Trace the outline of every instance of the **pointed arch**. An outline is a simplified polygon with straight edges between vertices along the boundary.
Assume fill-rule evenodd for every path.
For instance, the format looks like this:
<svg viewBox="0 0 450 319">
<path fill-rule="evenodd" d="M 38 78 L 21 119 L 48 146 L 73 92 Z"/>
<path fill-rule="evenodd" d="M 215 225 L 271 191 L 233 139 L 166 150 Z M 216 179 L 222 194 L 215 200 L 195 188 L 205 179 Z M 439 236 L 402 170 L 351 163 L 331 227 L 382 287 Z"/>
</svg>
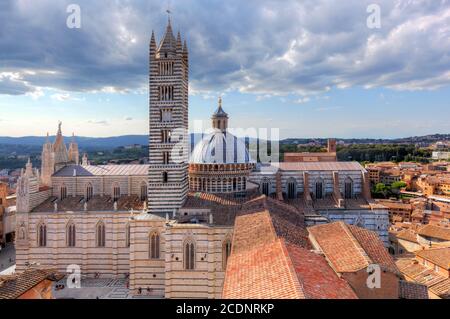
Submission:
<svg viewBox="0 0 450 319">
<path fill-rule="evenodd" d="M 288 179 L 287 184 L 287 195 L 288 199 L 295 199 L 297 196 L 297 182 L 295 178 L 292 177 Z"/>
<path fill-rule="evenodd" d="M 125 245 L 126 247 L 130 247 L 131 241 L 131 226 L 129 222 L 125 225 Z"/>
<path fill-rule="evenodd" d="M 318 199 L 323 199 L 324 197 L 324 181 L 322 178 L 318 178 L 315 183 L 315 190 L 314 188 L 315 194 L 315 198 Z"/>
<path fill-rule="evenodd" d="M 63 200 L 67 198 L 67 186 L 64 184 L 62 184 L 59 189 L 59 196 L 60 200 Z"/>
<path fill-rule="evenodd" d="M 89 202 L 92 198 L 94 196 L 93 185 L 89 182 L 88 182 L 85 187 L 85 194 L 86 202 Z"/>
<path fill-rule="evenodd" d="M 349 177 L 348 176 L 345 180 L 344 185 L 344 195 L 345 199 L 349 199 L 353 198 L 354 191 L 353 190 L 353 184 L 354 186 L 353 180 Z"/>
<path fill-rule="evenodd" d="M 156 231 L 154 231 L 150 233 L 149 238 L 149 258 L 152 259 L 160 259 L 160 234 Z"/>
<path fill-rule="evenodd" d="M 232 242 L 230 238 L 227 238 L 223 241 L 222 246 L 222 262 L 223 270 L 225 271 L 227 266 L 228 260 L 231 254 Z"/>
<path fill-rule="evenodd" d="M 45 222 L 40 222 L 37 227 L 37 242 L 39 247 L 46 247 L 47 245 L 47 226 Z"/>
<path fill-rule="evenodd" d="M 114 202 L 117 202 L 119 199 L 121 195 L 121 191 L 119 183 L 115 182 L 112 186 L 112 198 Z"/>
<path fill-rule="evenodd" d="M 195 262 L 196 256 L 196 252 L 195 241 L 191 238 L 189 238 L 184 241 L 183 247 L 184 263 L 184 269 L 187 270 L 194 270 L 195 268 L 196 260 Z"/>
<path fill-rule="evenodd" d="M 105 224 L 102 219 L 97 223 L 96 228 L 96 246 L 99 247 L 105 247 L 106 245 L 106 237 Z"/>
<path fill-rule="evenodd" d="M 143 181 L 142 181 L 140 185 L 140 197 L 141 201 L 143 201 L 147 200 L 148 196 L 148 187 L 147 182 Z"/>
<path fill-rule="evenodd" d="M 73 221 L 69 221 L 66 226 L 66 243 L 67 247 L 76 247 L 76 227 L 74 222 Z"/>
</svg>

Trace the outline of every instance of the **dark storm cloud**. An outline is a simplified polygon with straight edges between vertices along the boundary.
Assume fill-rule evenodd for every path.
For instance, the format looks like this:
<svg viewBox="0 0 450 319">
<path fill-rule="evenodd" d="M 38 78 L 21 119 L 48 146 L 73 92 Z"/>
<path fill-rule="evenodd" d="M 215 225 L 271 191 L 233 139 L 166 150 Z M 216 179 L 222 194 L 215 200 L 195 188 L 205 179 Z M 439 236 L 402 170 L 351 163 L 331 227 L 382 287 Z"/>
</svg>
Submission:
<svg viewBox="0 0 450 319">
<path fill-rule="evenodd" d="M 194 91 L 222 91 L 228 89 L 264 94 L 308 93 L 324 91 L 333 86 L 344 87 L 359 85 L 369 87 L 386 87 L 405 90 L 431 89 L 447 85 L 450 81 L 450 7 L 448 0 L 399 1 L 380 0 L 382 29 L 376 30 L 366 28 L 367 7 L 372 1 L 351 0 L 345 1 L 310 0 L 300 1 L 251 0 L 247 1 L 180 0 L 172 2 L 174 30 L 180 29 L 188 40 L 191 62 L 191 83 Z M 143 90 L 147 84 L 148 43 L 152 28 L 160 40 L 167 21 L 164 1 L 95 1 L 5 0 L 0 5 L 0 94 L 25 94 L 43 87 L 66 91 L 104 91 L 109 92 Z M 82 11 L 82 29 L 68 29 L 66 25 L 66 8 L 69 3 L 78 3 Z"/>
</svg>

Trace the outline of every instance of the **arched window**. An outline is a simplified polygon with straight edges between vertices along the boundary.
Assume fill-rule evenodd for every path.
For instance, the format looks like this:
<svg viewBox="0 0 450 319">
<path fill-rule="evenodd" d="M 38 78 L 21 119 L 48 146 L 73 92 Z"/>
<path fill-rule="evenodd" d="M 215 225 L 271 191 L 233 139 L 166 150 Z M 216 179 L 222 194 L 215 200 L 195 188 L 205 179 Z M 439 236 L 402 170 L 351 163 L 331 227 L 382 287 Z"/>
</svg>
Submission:
<svg viewBox="0 0 450 319">
<path fill-rule="evenodd" d="M 149 255 L 150 259 L 159 259 L 160 257 L 160 237 L 158 233 L 155 232 L 150 235 Z"/>
<path fill-rule="evenodd" d="M 63 185 L 62 187 L 61 185 L 60 192 L 60 200 L 63 200 L 67 198 L 67 187 Z"/>
<path fill-rule="evenodd" d="M 228 259 L 230 257 L 231 253 L 231 242 L 230 240 L 226 240 L 223 244 L 223 249 L 222 247 L 223 253 L 222 252 L 223 258 L 222 256 L 223 263 L 223 270 L 226 270 Z"/>
<path fill-rule="evenodd" d="M 349 199 L 353 198 L 353 182 L 351 178 L 347 177 L 345 181 L 345 189 L 344 191 L 345 199 Z"/>
<path fill-rule="evenodd" d="M 316 199 L 323 199 L 323 182 L 321 179 L 317 181 L 315 187 L 315 193 Z"/>
<path fill-rule="evenodd" d="M 43 223 L 38 226 L 38 246 L 41 247 L 46 247 L 47 245 L 47 228 L 46 224 Z"/>
<path fill-rule="evenodd" d="M 291 178 L 291 180 L 290 178 L 287 185 L 288 187 L 287 194 L 289 199 L 293 199 L 297 197 L 296 190 L 296 183 L 295 179 Z"/>
<path fill-rule="evenodd" d="M 113 187 L 113 201 L 116 202 L 118 201 L 121 195 L 121 193 L 120 186 L 117 184 L 116 183 Z"/>
<path fill-rule="evenodd" d="M 87 202 L 91 200 L 89 199 L 92 199 L 93 195 L 93 187 L 91 183 L 88 183 L 86 186 L 86 200 Z"/>
<path fill-rule="evenodd" d="M 264 180 L 261 185 L 261 190 L 262 194 L 265 194 L 263 195 L 269 196 L 269 182 L 266 180 Z"/>
<path fill-rule="evenodd" d="M 168 174 L 167 172 L 164 172 L 162 173 L 163 183 L 168 183 Z"/>
<path fill-rule="evenodd" d="M 126 238 L 125 243 L 126 247 L 130 247 L 131 230 L 130 224 L 128 222 L 125 229 L 126 229 Z"/>
<path fill-rule="evenodd" d="M 99 222 L 96 227 L 96 241 L 97 247 L 105 247 L 105 239 L 106 235 L 105 230 L 105 226 L 103 222 Z"/>
<path fill-rule="evenodd" d="M 144 181 L 141 185 L 140 192 L 140 197 L 141 201 L 145 201 L 147 199 L 148 193 L 148 188 L 146 183 Z"/>
<path fill-rule="evenodd" d="M 69 223 L 67 227 L 66 233 L 66 237 L 67 247 L 76 247 L 76 231 L 75 224 L 71 223 Z"/>
<path fill-rule="evenodd" d="M 189 241 L 184 244 L 184 264 L 185 270 L 194 270 L 195 268 L 195 247 L 193 242 Z"/>
</svg>

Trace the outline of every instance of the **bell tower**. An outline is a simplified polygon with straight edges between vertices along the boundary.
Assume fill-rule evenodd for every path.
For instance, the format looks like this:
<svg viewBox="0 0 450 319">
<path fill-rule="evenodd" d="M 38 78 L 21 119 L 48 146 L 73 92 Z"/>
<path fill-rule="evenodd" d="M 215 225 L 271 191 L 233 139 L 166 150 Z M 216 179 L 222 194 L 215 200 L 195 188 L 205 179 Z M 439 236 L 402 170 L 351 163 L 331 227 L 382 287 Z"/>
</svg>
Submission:
<svg viewBox="0 0 450 319">
<path fill-rule="evenodd" d="M 188 52 L 186 40 L 183 45 L 179 31 L 176 38 L 174 37 L 170 17 L 164 35 L 158 46 L 153 32 L 150 43 L 149 70 L 149 162 L 148 213 L 157 214 L 172 213 L 182 207 L 186 199 L 188 190 L 188 89 Z"/>
</svg>

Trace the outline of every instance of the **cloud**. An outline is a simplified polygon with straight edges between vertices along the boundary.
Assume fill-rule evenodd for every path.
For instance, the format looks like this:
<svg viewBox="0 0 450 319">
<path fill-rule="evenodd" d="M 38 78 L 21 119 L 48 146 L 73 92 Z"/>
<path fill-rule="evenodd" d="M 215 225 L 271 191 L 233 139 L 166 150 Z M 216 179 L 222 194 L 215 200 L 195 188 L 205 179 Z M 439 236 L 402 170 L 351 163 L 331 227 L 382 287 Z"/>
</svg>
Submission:
<svg viewBox="0 0 450 319">
<path fill-rule="evenodd" d="M 87 123 L 90 124 L 95 125 L 108 126 L 111 124 L 106 120 L 88 120 Z"/>
<path fill-rule="evenodd" d="M 328 91 L 332 88 L 345 88 L 359 86 L 367 88 L 382 87 L 397 90 L 428 90 L 448 86 L 450 82 L 450 10 L 449 0 L 377 0 L 381 8 L 381 29 L 369 29 L 366 25 L 367 14 L 366 9 L 373 0 L 350 0 L 337 3 L 325 0 L 284 0 L 213 1 L 178 0 L 173 3 L 173 26 L 180 29 L 187 38 L 190 51 L 190 88 L 193 93 L 209 97 L 228 90 L 253 93 L 259 96 L 296 94 L 302 96 Z M 82 29 L 68 29 L 65 25 L 67 16 L 66 8 L 72 1 L 22 1 L 4 0 L 0 5 L 0 74 L 10 74 L 0 77 L 0 94 L 18 95 L 25 94 L 39 95 L 40 90 L 47 88 L 68 92 L 87 92 L 114 93 L 145 92 L 148 81 L 148 42 L 153 28 L 160 40 L 166 24 L 165 5 L 158 1 L 132 1 L 120 0 L 106 3 L 80 0 Z"/>
<path fill-rule="evenodd" d="M 71 98 L 70 94 L 67 94 L 57 93 L 52 95 L 51 94 L 51 98 L 59 101 L 66 101 L 70 99 Z"/>
<path fill-rule="evenodd" d="M 125 117 L 124 120 L 127 121 L 133 121 L 133 118 L 131 117 Z"/>
</svg>

